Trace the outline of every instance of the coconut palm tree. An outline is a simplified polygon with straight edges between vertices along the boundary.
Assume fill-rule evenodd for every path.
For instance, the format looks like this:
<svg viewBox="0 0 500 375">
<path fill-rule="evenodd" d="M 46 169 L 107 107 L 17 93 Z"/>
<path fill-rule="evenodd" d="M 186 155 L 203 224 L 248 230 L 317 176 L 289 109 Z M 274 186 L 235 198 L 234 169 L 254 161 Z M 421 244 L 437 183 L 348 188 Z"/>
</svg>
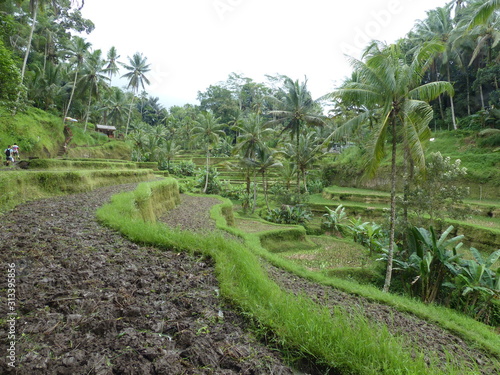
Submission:
<svg viewBox="0 0 500 375">
<path fill-rule="evenodd" d="M 500 9 L 500 0 L 488 0 L 478 7 L 470 21 L 468 27 L 469 30 L 477 26 L 487 24 L 491 17 L 495 12 L 495 11 Z"/>
<path fill-rule="evenodd" d="M 102 91 L 109 89 L 105 82 L 110 79 L 103 74 L 105 62 L 101 57 L 102 53 L 101 50 L 96 50 L 88 56 L 85 62 L 83 71 L 79 82 L 82 92 L 88 92 L 88 99 L 86 121 L 85 120 L 84 133 L 87 128 L 91 105 L 93 96 L 98 99 L 100 96 Z"/>
<path fill-rule="evenodd" d="M 257 173 L 261 175 L 262 179 L 262 183 L 266 205 L 268 210 L 270 209 L 268 199 L 268 188 L 267 173 L 271 168 L 275 167 L 282 166 L 282 163 L 275 158 L 277 152 L 264 145 L 264 146 L 259 148 L 257 152 L 253 161 Z M 255 205 L 256 197 L 254 197 L 254 211 L 255 209 Z"/>
<path fill-rule="evenodd" d="M 103 110 L 104 116 L 103 121 L 105 125 L 109 123 L 114 126 L 123 125 L 126 117 L 126 113 L 128 108 L 127 102 L 127 98 L 124 92 L 116 87 L 112 87 L 111 91 L 103 101 L 103 105 L 101 109 Z"/>
<path fill-rule="evenodd" d="M 450 66 L 454 64 L 461 64 L 459 50 L 454 43 L 457 35 L 456 29 L 451 16 L 451 8 L 449 7 L 439 7 L 433 10 L 427 12 L 427 18 L 423 21 L 418 22 L 414 30 L 415 36 L 413 39 L 419 47 L 423 42 L 434 41 L 438 41 L 443 43 L 444 48 L 442 52 L 435 56 L 433 67 L 435 71 L 436 80 L 439 80 L 439 67 L 445 68 L 445 73 L 447 80 L 451 85 L 451 75 Z M 450 97 L 450 105 L 453 129 L 457 130 L 457 125 L 455 113 L 455 107 L 453 97 Z M 441 97 L 439 97 L 441 112 L 442 110 Z"/>
<path fill-rule="evenodd" d="M 205 148 L 206 154 L 206 176 L 204 190 L 203 188 L 203 193 L 206 193 L 208 185 L 209 173 L 209 169 L 210 153 L 213 145 L 217 143 L 219 139 L 219 137 L 225 134 L 222 129 L 224 125 L 219 123 L 219 119 L 215 117 L 212 113 L 208 112 L 204 112 L 199 115 L 197 120 L 196 125 L 193 129 L 193 134 L 195 134 L 195 140 L 202 142 Z"/>
<path fill-rule="evenodd" d="M 388 140 L 391 144 L 391 193 L 390 238 L 386 276 L 383 290 L 388 291 L 391 283 L 396 215 L 396 159 L 398 136 L 403 138 L 405 146 L 417 167 L 425 169 L 425 158 L 421 141 L 429 137 L 430 131 L 428 125 L 434 114 L 428 102 L 444 92 L 453 93 L 453 86 L 448 82 L 433 82 L 421 85 L 422 76 L 436 53 L 442 52 L 442 44 L 428 43 L 415 53 L 411 63 L 407 63 L 399 45 L 386 45 L 376 42 L 367 48 L 363 61 L 352 58 L 351 63 L 357 74 L 357 80 L 349 82 L 333 93 L 331 97 L 340 97 L 343 101 L 363 105 L 371 111 L 377 111 L 380 119 L 373 132 L 372 142 L 369 148 L 370 161 L 367 171 L 370 175 L 374 174 L 384 155 L 385 145 Z M 351 131 L 365 121 L 369 115 L 366 111 L 337 129 L 335 133 L 340 134 Z"/>
<path fill-rule="evenodd" d="M 71 91 L 70 97 L 65 111 L 64 120 L 68 115 L 74 95 L 81 66 L 83 65 L 91 47 L 91 43 L 87 42 L 82 38 L 78 37 L 74 37 L 70 42 L 67 48 L 64 53 L 69 60 L 70 65 L 74 67 L 74 78 Z"/>
<path fill-rule="evenodd" d="M 110 85 L 111 85 L 112 79 L 119 71 L 118 62 L 119 57 L 120 59 L 120 55 L 117 54 L 117 50 L 113 45 L 108 52 L 107 55 L 105 71 L 106 71 L 109 77 L 110 81 Z"/>
<path fill-rule="evenodd" d="M 298 80 L 294 81 L 287 76 L 284 81 L 284 92 L 281 98 L 270 98 L 278 108 L 269 112 L 275 119 L 268 122 L 269 125 L 280 124 L 284 126 L 282 132 L 289 132 L 291 139 L 295 139 L 298 151 L 299 149 L 299 140 L 305 126 L 325 126 L 325 118 L 321 113 L 319 104 L 313 100 L 310 93 L 307 88 L 307 79 L 300 84 Z M 297 189 L 300 193 L 300 176 L 297 176 Z M 300 154 L 295 155 L 298 161 Z"/>
<path fill-rule="evenodd" d="M 58 7 L 58 0 L 29 0 L 29 8 L 31 13 L 32 19 L 32 23 L 27 43 L 22 66 L 21 73 L 21 79 L 24 80 L 25 71 L 29 55 L 30 54 L 33 35 L 37 22 L 38 11 L 45 9 L 43 8 L 50 3 L 54 8 Z"/>
<path fill-rule="evenodd" d="M 237 143 L 233 149 L 233 153 L 240 154 L 243 159 L 254 159 L 259 150 L 265 147 L 265 143 L 266 137 L 270 135 L 273 131 L 271 128 L 265 128 L 265 120 L 260 115 L 252 113 L 241 122 L 231 128 L 238 132 Z M 245 162 L 243 165 L 246 171 L 246 188 L 248 195 L 250 192 L 250 187 L 251 181 L 250 177 L 251 169 Z"/>
<path fill-rule="evenodd" d="M 130 104 L 127 122 L 125 135 L 127 135 L 128 131 L 133 104 L 136 95 L 141 86 L 144 91 L 146 82 L 149 86 L 150 82 L 145 74 L 150 71 L 150 66 L 147 62 L 147 58 L 141 54 L 137 52 L 131 58 L 127 57 L 129 61 L 129 64 L 121 64 L 128 72 L 121 77 L 129 80 L 128 84 L 127 89 L 131 88 L 134 95 Z"/>
<path fill-rule="evenodd" d="M 286 144 L 282 153 L 292 160 L 295 160 L 295 164 L 297 169 L 297 173 L 303 184 L 305 190 L 307 193 L 307 172 L 318 159 L 320 155 L 321 149 L 324 143 L 322 142 L 318 142 L 314 132 L 310 131 L 300 138 L 299 144 L 290 143 Z"/>
</svg>

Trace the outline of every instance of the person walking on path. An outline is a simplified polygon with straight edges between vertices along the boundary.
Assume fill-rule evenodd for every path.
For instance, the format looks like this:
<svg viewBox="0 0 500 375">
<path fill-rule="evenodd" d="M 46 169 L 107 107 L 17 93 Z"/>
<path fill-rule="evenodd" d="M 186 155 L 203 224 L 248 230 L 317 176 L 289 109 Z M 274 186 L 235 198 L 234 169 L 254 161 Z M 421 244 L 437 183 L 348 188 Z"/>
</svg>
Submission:
<svg viewBox="0 0 500 375">
<path fill-rule="evenodd" d="M 13 158 L 17 159 L 15 160 L 20 160 L 19 151 L 19 146 L 17 144 L 13 144 L 15 145 L 12 145 L 12 154 Z"/>
<path fill-rule="evenodd" d="M 11 161 L 13 160 L 12 153 L 11 145 L 9 145 L 5 151 L 6 159 L 6 166 L 9 166 Z"/>
</svg>

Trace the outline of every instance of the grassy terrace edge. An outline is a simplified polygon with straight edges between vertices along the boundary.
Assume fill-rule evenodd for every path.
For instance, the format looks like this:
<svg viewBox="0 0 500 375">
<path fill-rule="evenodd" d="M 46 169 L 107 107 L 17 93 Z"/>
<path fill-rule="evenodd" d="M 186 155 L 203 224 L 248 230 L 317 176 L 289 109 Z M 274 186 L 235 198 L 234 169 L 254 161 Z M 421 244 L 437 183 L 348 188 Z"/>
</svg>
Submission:
<svg viewBox="0 0 500 375">
<path fill-rule="evenodd" d="M 260 263 L 259 257 L 263 257 L 275 265 L 295 273 L 300 276 L 381 302 L 425 318 L 455 332 L 491 353 L 493 357 L 500 358 L 500 339 L 491 328 L 447 309 L 425 305 L 402 297 L 385 294 L 376 289 L 336 279 L 331 279 L 312 273 L 268 252 L 260 246 L 259 236 L 244 233 L 228 224 L 232 217 L 230 201 L 220 198 L 223 203 L 214 207 L 211 213 L 219 228 L 243 239 L 245 243 L 225 238 L 221 233 L 198 234 L 171 228 L 155 221 L 158 214 L 152 208 L 165 196 L 172 202 L 178 192 L 177 181 L 171 178 L 149 183 L 141 183 L 136 191 L 114 195 L 110 203 L 97 210 L 97 217 L 103 223 L 119 231 L 130 240 L 140 243 L 153 245 L 161 248 L 201 253 L 214 259 L 222 295 L 265 328 L 270 330 L 284 348 L 295 355 L 312 358 L 318 363 L 328 368 L 334 368 L 344 374 L 462 374 L 466 365 L 462 363 L 443 363 L 436 358 L 431 358 L 429 368 L 421 352 L 414 356 L 404 348 L 404 337 L 393 337 L 384 326 L 368 322 L 361 314 L 350 315 L 341 309 L 336 309 L 333 313 L 305 296 L 295 296 L 282 290 L 270 279 Z M 468 374 L 479 373 L 480 368 L 466 370 Z"/>
<path fill-rule="evenodd" d="M 113 170 L 106 169 L 104 170 L 43 171 L 8 171 L 0 172 L 0 189 L 3 193 L 0 196 L 0 212 L 9 210 L 13 208 L 17 205 L 26 201 L 59 195 L 85 192 L 90 191 L 96 188 L 105 186 L 146 181 L 154 178 L 153 171 L 146 169 L 135 169 Z"/>
</svg>

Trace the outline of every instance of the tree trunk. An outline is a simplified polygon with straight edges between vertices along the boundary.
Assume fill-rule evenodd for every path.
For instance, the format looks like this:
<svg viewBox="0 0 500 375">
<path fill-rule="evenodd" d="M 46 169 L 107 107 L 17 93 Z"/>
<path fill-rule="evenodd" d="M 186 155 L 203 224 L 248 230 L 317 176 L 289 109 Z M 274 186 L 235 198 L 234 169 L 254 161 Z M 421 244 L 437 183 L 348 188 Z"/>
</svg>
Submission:
<svg viewBox="0 0 500 375">
<path fill-rule="evenodd" d="M 88 103 L 86 119 L 84 128 L 84 132 L 86 132 L 88 123 L 89 116 L 90 112 L 90 108 L 91 104 L 92 95 L 89 95 L 89 99 Z"/>
<path fill-rule="evenodd" d="M 205 185 L 203 191 L 204 195 L 206 193 L 208 185 L 209 175 L 209 163 L 210 151 L 207 147 L 207 151 L 206 168 L 206 172 Z"/>
<path fill-rule="evenodd" d="M 28 59 L 31 47 L 32 39 L 36 23 L 37 18 L 38 6 L 38 1 L 34 6 L 33 18 L 32 25 L 29 36 L 25 54 L 23 61 L 23 63 L 21 73 L 21 85 L 24 81 L 24 77 Z M 16 100 L 16 103 L 20 103 L 19 102 L 21 95 L 21 90 L 19 90 L 18 93 Z M 16 105 L 13 110 L 13 111 L 14 116 L 17 112 L 17 105 Z"/>
<path fill-rule="evenodd" d="M 65 120 L 68 115 L 69 111 L 72 101 L 76 87 L 76 84 L 79 71 L 79 67 L 77 65 L 77 69 L 75 73 L 75 78 L 74 80 L 72 89 L 69 100 L 64 116 L 63 121 Z"/>
<path fill-rule="evenodd" d="M 394 248 L 396 209 L 396 121 L 395 112 L 392 115 L 392 149 L 391 172 L 391 196 L 390 219 L 390 238 L 388 254 L 387 265 L 385 280 L 383 290 L 384 292 L 388 292 L 390 287 L 392 275 L 393 260 Z"/>
<path fill-rule="evenodd" d="M 267 181 L 265 177 L 265 172 L 262 173 L 263 185 L 265 200 L 268 211 L 270 210 L 268 199 L 267 188 Z"/>
<path fill-rule="evenodd" d="M 33 17 L 32 25 L 29 36 L 25 54 L 22 67 L 21 74 L 21 83 L 23 82 L 28 59 L 31 47 L 32 39 L 34 31 L 36 25 L 38 9 L 38 0 L 34 6 Z"/>
<path fill-rule="evenodd" d="M 132 98 L 132 100 L 129 109 L 128 117 L 126 127 L 126 131 L 125 136 L 127 136 L 128 132 L 129 125 L 131 117 L 131 114 L 135 97 L 135 94 Z"/>
<path fill-rule="evenodd" d="M 296 158 L 297 176 L 297 193 L 299 196 L 301 191 L 300 186 L 300 171 L 299 167 L 300 159 L 299 146 L 300 148 L 299 141 L 299 131 L 297 131 L 296 137 L 297 137 L 296 141 L 296 145 L 297 149 L 296 150 Z"/>
<path fill-rule="evenodd" d="M 445 121 L 445 117 L 443 107 L 442 98 L 441 100 L 441 95 L 439 95 L 438 98 L 439 105 L 441 117 L 443 122 Z"/>
<path fill-rule="evenodd" d="M 257 177 L 256 179 L 257 173 L 254 173 L 254 181 L 253 194 L 253 198 L 252 213 L 256 212 L 255 211 L 256 206 L 257 190 Z"/>
<path fill-rule="evenodd" d="M 470 85 L 469 76 L 467 70 L 466 71 L 466 78 L 467 96 L 467 108 L 468 114 L 470 117 L 471 113 L 470 96 Z"/>
<path fill-rule="evenodd" d="M 485 109 L 484 98 L 482 86 L 482 84 L 479 85 L 480 95 L 482 110 L 484 110 Z"/>
<path fill-rule="evenodd" d="M 450 95 L 450 102 L 452 117 L 452 122 L 454 130 L 457 130 L 456 118 L 455 117 L 454 103 L 453 96 Z M 448 81 L 451 85 L 451 76 L 450 72 L 449 63 L 447 66 L 447 71 Z"/>
</svg>

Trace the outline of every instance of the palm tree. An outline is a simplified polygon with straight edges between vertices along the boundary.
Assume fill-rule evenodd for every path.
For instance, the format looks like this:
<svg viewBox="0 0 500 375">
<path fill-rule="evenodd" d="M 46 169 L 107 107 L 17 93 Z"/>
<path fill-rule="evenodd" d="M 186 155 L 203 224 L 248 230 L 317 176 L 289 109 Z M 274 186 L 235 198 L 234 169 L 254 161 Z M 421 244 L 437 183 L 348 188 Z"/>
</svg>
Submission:
<svg viewBox="0 0 500 375">
<path fill-rule="evenodd" d="M 219 139 L 219 137 L 225 134 L 222 130 L 223 125 L 219 123 L 219 119 L 215 117 L 212 113 L 208 112 L 204 112 L 198 116 L 195 128 L 192 130 L 195 135 L 195 140 L 203 142 L 206 152 L 206 174 L 205 185 L 202 193 L 206 193 L 208 185 L 209 173 L 209 168 L 210 152 L 213 145 L 217 143 Z"/>
<path fill-rule="evenodd" d="M 170 170 L 170 164 L 172 160 L 176 157 L 180 150 L 180 146 L 176 144 L 175 140 L 171 139 L 170 139 L 163 142 L 162 143 L 158 152 L 158 161 L 161 162 L 165 161 L 167 170 Z"/>
<path fill-rule="evenodd" d="M 84 92 L 88 91 L 89 100 L 88 98 L 86 121 L 85 120 L 84 133 L 87 128 L 91 104 L 93 97 L 98 98 L 100 97 L 102 91 L 108 88 L 105 82 L 110 79 L 103 75 L 105 61 L 101 58 L 102 50 L 96 50 L 88 56 L 84 65 L 84 71 L 79 81 L 82 91 Z"/>
<path fill-rule="evenodd" d="M 500 0 L 486 0 L 482 5 L 478 7 L 469 23 L 468 28 L 469 30 L 477 26 L 487 24 L 491 17 L 495 11 L 500 9 Z"/>
<path fill-rule="evenodd" d="M 137 52 L 131 58 L 127 57 L 129 61 L 129 65 L 125 64 L 121 64 L 124 68 L 128 70 L 129 72 L 123 75 L 122 78 L 127 78 L 129 81 L 127 88 L 132 88 L 133 93 L 136 94 L 141 86 L 144 91 L 145 87 L 144 84 L 150 84 L 150 82 L 144 74 L 150 71 L 150 66 L 147 62 L 145 57 L 141 54 Z M 131 113 L 135 96 L 134 94 L 131 102 L 128 116 L 125 135 L 127 135 L 129 126 Z"/>
<path fill-rule="evenodd" d="M 58 0 L 29 0 L 29 6 L 32 17 L 32 23 L 29 36 L 23 61 L 21 72 L 21 79 L 23 82 L 24 78 L 25 72 L 28 59 L 30 53 L 33 35 L 37 22 L 38 11 L 44 8 L 49 2 L 54 8 L 58 8 Z"/>
<path fill-rule="evenodd" d="M 298 151 L 299 149 L 299 141 L 303 128 L 308 125 L 321 126 L 325 126 L 325 118 L 320 112 L 320 108 L 317 102 L 313 100 L 310 93 L 307 88 L 307 79 L 303 82 L 293 81 L 287 76 L 284 81 L 285 90 L 281 99 L 275 98 L 269 98 L 277 105 L 278 109 L 269 111 L 269 112 L 275 119 L 268 122 L 268 124 L 284 124 L 282 132 L 289 131 L 292 140 L 295 139 Z M 297 189 L 300 193 L 300 176 L 297 176 Z M 298 161 L 300 154 L 295 155 Z"/>
<path fill-rule="evenodd" d="M 73 82 L 70 96 L 63 119 L 65 119 L 68 115 L 74 95 L 77 84 L 78 77 L 80 69 L 85 60 L 91 46 L 91 43 L 87 42 L 82 38 L 78 37 L 74 37 L 71 41 L 65 52 L 65 53 L 69 59 L 70 64 L 74 66 L 74 78 Z"/>
<path fill-rule="evenodd" d="M 112 46 L 108 52 L 107 55 L 106 65 L 105 70 L 107 73 L 109 77 L 110 81 L 110 86 L 112 81 L 113 76 L 117 74 L 119 72 L 118 61 L 120 57 L 117 53 L 116 47 Z"/>
<path fill-rule="evenodd" d="M 386 276 L 383 290 L 388 291 L 391 283 L 396 215 L 396 155 L 398 135 L 398 130 L 416 166 L 425 169 L 425 159 L 421 141 L 429 137 L 430 131 L 428 125 L 434 115 L 428 102 L 444 92 L 453 93 L 453 88 L 450 83 L 441 81 L 420 85 L 423 74 L 436 53 L 442 52 L 442 46 L 432 43 L 424 45 L 420 50 L 416 52 L 411 63 L 407 63 L 398 45 L 387 46 L 379 43 L 375 43 L 366 49 L 364 62 L 356 59 L 351 59 L 351 63 L 357 73 L 357 80 L 347 83 L 331 95 L 340 98 L 345 102 L 360 103 L 372 111 L 378 112 L 381 120 L 374 130 L 372 143 L 369 150 L 371 158 L 367 171 L 370 175 L 374 174 L 384 155 L 385 142 L 389 140 L 391 144 L 391 194 L 390 239 Z M 365 112 L 339 127 L 335 133 L 339 134 L 351 131 L 370 116 Z"/>
<path fill-rule="evenodd" d="M 307 193 L 307 170 L 318 160 L 322 146 L 323 146 L 324 142 L 318 142 L 314 132 L 309 132 L 301 138 L 298 145 L 292 143 L 286 144 L 286 145 L 282 153 L 292 160 L 295 159 L 295 163 L 297 170 L 297 174 L 302 181 L 305 190 Z"/>
<path fill-rule="evenodd" d="M 454 44 L 455 37 L 457 33 L 451 17 L 451 8 L 449 7 L 440 7 L 430 11 L 427 13 L 428 17 L 424 21 L 420 21 L 417 25 L 414 31 L 416 35 L 414 39 L 418 46 L 425 42 L 432 41 L 440 41 L 445 47 L 442 52 L 437 55 L 434 62 L 433 67 L 435 71 L 436 81 L 439 76 L 438 67 L 445 67 L 445 73 L 448 81 L 451 85 L 451 77 L 450 66 L 457 63 L 461 66 L 461 61 L 459 51 Z M 453 129 L 457 130 L 457 124 L 455 114 L 455 107 L 453 97 L 450 97 L 450 105 Z M 439 97 L 441 111 L 442 111 L 441 98 Z"/>
<path fill-rule="evenodd" d="M 103 105 L 101 109 L 104 111 L 104 116 L 103 120 L 104 124 L 110 124 L 115 126 L 123 124 L 126 116 L 126 112 L 128 108 L 126 96 L 123 91 L 115 87 L 111 87 L 111 92 L 103 101 Z"/>
<path fill-rule="evenodd" d="M 488 66 L 492 63 L 494 50 L 500 41 L 500 17 L 495 10 L 499 8 L 499 0 L 491 0 L 481 4 L 481 2 L 473 3 L 464 12 L 464 16 L 458 26 L 462 34 L 460 41 L 472 39 L 473 52 L 469 62 L 469 66 L 476 62 L 477 70 L 476 85 L 478 85 L 482 109 L 485 110 L 485 100 L 483 92 L 483 83 L 480 77 L 480 69 Z M 495 86 L 498 87 L 498 80 L 494 77 Z"/>
<path fill-rule="evenodd" d="M 269 169 L 278 166 L 282 166 L 282 163 L 278 161 L 275 157 L 276 151 L 272 150 L 265 145 L 259 148 L 255 156 L 254 163 L 255 169 L 256 167 L 256 172 L 262 176 L 262 184 L 264 192 L 265 200 L 267 208 L 269 211 L 268 192 L 267 173 Z M 254 195 L 254 211 L 256 198 Z"/>
<path fill-rule="evenodd" d="M 264 141 L 266 137 L 274 131 L 270 128 L 264 128 L 264 120 L 260 115 L 251 113 L 248 117 L 244 119 L 240 125 L 233 126 L 232 129 L 236 131 L 240 134 L 237 139 L 237 144 L 233 149 L 233 153 L 241 153 L 242 158 L 253 159 L 259 150 L 265 147 Z M 246 188 L 248 195 L 250 192 L 250 169 L 245 163 L 246 177 Z"/>
</svg>

